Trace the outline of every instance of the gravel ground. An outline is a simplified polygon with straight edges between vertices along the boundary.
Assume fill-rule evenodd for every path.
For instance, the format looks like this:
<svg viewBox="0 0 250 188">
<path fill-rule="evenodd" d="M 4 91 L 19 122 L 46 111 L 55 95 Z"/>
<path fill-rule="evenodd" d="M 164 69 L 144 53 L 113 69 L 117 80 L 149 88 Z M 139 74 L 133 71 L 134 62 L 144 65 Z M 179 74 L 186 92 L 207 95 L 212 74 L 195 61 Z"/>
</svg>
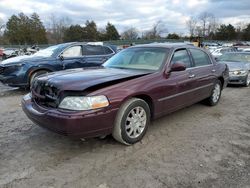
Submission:
<svg viewBox="0 0 250 188">
<path fill-rule="evenodd" d="M 110 137 L 103 140 L 91 139 L 84 141 L 71 139 L 52 133 L 33 124 L 23 113 L 20 104 L 21 97 L 26 91 L 15 90 L 9 91 L 8 87 L 0 86 L 0 187 L 32 187 L 95 187 L 99 188 L 136 187 L 154 188 L 161 187 L 199 187 L 216 188 L 221 187 L 250 188 L 250 88 L 230 87 L 224 90 L 220 103 L 214 107 L 208 107 L 202 104 L 197 104 L 174 113 L 153 122 L 143 140 L 132 146 L 123 146 Z"/>
</svg>

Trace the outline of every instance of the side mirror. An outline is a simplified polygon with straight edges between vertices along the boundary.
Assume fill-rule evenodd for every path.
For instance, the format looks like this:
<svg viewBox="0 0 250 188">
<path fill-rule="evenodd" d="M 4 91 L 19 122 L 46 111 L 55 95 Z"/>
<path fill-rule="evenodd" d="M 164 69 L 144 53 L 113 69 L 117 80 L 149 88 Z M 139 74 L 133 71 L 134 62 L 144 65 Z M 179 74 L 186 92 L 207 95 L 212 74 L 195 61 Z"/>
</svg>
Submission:
<svg viewBox="0 0 250 188">
<path fill-rule="evenodd" d="M 62 54 L 60 56 L 59 54 L 59 58 L 62 62 L 64 59 L 64 58 Z"/>
<path fill-rule="evenodd" d="M 184 63 L 180 62 L 176 61 L 178 62 L 175 62 L 175 63 L 171 65 L 171 67 L 170 71 L 173 72 L 182 71 L 186 70 L 186 67 Z"/>
<path fill-rule="evenodd" d="M 215 61 L 217 62 L 218 61 L 218 57 L 214 57 Z"/>
</svg>

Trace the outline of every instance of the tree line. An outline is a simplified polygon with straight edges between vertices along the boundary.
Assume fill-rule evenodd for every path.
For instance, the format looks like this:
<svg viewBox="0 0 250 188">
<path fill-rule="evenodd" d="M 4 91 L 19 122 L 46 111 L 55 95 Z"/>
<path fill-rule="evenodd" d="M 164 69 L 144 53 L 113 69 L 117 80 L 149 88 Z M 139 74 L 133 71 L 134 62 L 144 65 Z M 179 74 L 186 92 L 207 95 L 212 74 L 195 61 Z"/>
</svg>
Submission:
<svg viewBox="0 0 250 188">
<path fill-rule="evenodd" d="M 169 33 L 166 25 L 161 21 L 157 21 L 149 30 L 142 32 L 135 27 L 131 27 L 120 33 L 112 23 L 108 22 L 104 28 L 98 28 L 96 24 L 93 20 L 87 20 L 84 25 L 76 24 L 72 24 L 72 21 L 68 17 L 58 18 L 52 14 L 50 18 L 45 27 L 38 14 L 34 13 L 28 16 L 23 13 L 11 16 L 5 24 L 1 19 L 0 22 L 0 44 L 17 44 L 21 45 L 26 44 L 53 44 L 74 41 L 99 41 L 120 40 L 124 39 L 128 40 L 147 39 L 160 39 L 164 38 L 171 39 L 191 38 L 199 36 L 209 40 L 243 40 L 245 41 L 250 40 L 250 24 L 239 23 L 235 26 L 231 24 L 220 24 L 218 19 L 211 13 L 204 12 L 196 17 L 192 17 L 186 22 L 186 26 L 189 32 L 190 36 L 188 37 L 181 34 L 173 33 Z"/>
<path fill-rule="evenodd" d="M 235 26 L 231 24 L 220 24 L 220 21 L 211 13 L 206 12 L 202 12 L 199 16 L 195 17 L 191 17 L 186 23 L 186 25 L 189 31 L 190 36 L 192 37 L 199 36 L 205 38 L 203 39 L 212 40 L 225 40 L 229 41 L 232 40 L 245 41 L 249 41 L 250 39 L 250 23 L 246 23 L 240 22 L 235 25 L 237 26 Z"/>
</svg>

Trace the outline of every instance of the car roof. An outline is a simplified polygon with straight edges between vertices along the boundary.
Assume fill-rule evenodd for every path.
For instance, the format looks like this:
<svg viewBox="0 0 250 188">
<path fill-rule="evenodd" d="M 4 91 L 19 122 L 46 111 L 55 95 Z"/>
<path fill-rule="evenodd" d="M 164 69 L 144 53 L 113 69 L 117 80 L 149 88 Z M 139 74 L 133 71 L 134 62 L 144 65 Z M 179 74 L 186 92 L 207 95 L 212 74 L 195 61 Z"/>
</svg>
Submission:
<svg viewBox="0 0 250 188">
<path fill-rule="evenodd" d="M 67 45 L 72 45 L 76 44 L 83 45 L 98 46 L 110 46 L 106 44 L 97 44 L 97 42 L 93 43 L 95 42 L 68 42 L 66 43 L 61 43 Z"/>
<path fill-rule="evenodd" d="M 149 44 L 144 44 L 133 46 L 132 47 L 132 48 L 136 47 L 134 48 L 139 47 L 155 47 L 170 48 L 183 48 L 181 47 L 185 48 L 190 47 L 197 48 L 192 45 L 184 43 L 151 43 Z"/>
</svg>

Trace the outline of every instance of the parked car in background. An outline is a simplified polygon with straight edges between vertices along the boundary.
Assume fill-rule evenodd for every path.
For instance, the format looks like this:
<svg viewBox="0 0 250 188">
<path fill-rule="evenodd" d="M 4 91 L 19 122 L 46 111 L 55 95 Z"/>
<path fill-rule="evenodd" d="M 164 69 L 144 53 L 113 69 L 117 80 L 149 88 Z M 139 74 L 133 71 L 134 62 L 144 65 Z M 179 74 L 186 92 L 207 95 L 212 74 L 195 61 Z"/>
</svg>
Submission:
<svg viewBox="0 0 250 188">
<path fill-rule="evenodd" d="M 47 74 L 46 76 L 40 76 L 35 79 L 31 88 L 31 93 L 25 96 L 22 101 L 22 106 L 24 111 L 33 122 L 52 131 L 66 135 L 83 138 L 101 136 L 111 134 L 118 141 L 127 145 L 136 143 L 144 136 L 151 120 L 203 100 L 212 106 L 217 104 L 220 98 L 222 89 L 227 85 L 228 73 L 228 69 L 226 65 L 221 63 L 217 64 L 212 56 L 202 49 L 193 46 L 180 44 L 159 44 L 140 45 L 131 47 L 123 50 L 111 58 L 99 68 L 93 69 L 75 69 Z"/>
<path fill-rule="evenodd" d="M 210 51 L 215 58 L 217 58 L 225 53 L 230 52 L 237 52 L 238 51 L 236 47 L 222 47 L 220 48 L 215 49 L 212 51 Z"/>
<path fill-rule="evenodd" d="M 20 51 L 16 48 L 5 48 L 4 50 L 3 48 L 2 60 L 3 60 L 14 57 L 18 56 L 18 51 Z"/>
<path fill-rule="evenodd" d="M 66 43 L 53 46 L 47 48 L 39 51 L 33 55 L 27 56 L 21 56 L 13 58 L 3 61 L 0 65 L 0 81 L 10 86 L 29 87 L 35 77 L 39 76 L 39 75 L 61 70 L 76 68 L 89 67 L 94 67 L 102 65 L 104 62 L 116 53 L 115 48 L 113 47 L 102 45 L 90 45 L 83 43 L 74 42 L 72 43 Z"/>
<path fill-rule="evenodd" d="M 228 65 L 229 69 L 229 84 L 238 84 L 246 86 L 249 86 L 250 82 L 250 53 L 246 52 L 230 52 L 232 53 L 228 53 L 224 54 L 218 58 L 218 62 L 226 63 Z"/>
<path fill-rule="evenodd" d="M 250 52 L 250 48 L 245 48 L 241 50 L 244 52 Z"/>
</svg>

